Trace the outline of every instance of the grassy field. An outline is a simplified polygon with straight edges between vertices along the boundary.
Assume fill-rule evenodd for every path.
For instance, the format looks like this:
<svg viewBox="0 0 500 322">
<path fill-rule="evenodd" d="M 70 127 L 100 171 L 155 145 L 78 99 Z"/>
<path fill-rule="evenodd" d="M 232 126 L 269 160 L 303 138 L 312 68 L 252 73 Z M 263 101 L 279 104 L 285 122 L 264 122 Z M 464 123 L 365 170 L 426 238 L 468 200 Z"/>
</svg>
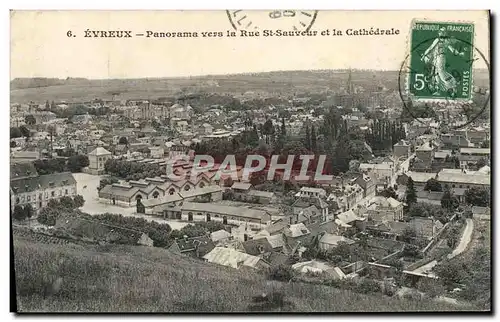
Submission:
<svg viewBox="0 0 500 322">
<path fill-rule="evenodd" d="M 18 311 L 23 312 L 73 312 L 77 311 L 96 312 L 244 312 L 251 310 L 252 298 L 264 292 L 277 291 L 285 296 L 280 307 L 257 309 L 268 311 L 351 312 L 432 311 L 457 310 L 453 306 L 435 302 L 402 300 L 381 296 L 370 296 L 324 286 L 299 283 L 274 283 L 270 286 L 263 276 L 253 272 L 237 270 L 199 261 L 158 248 L 115 246 L 87 246 L 72 244 L 61 245 L 44 243 L 25 236 L 14 236 L 15 266 Z M 47 287 L 59 278 L 62 282 L 58 291 L 55 295 L 47 295 Z"/>
</svg>

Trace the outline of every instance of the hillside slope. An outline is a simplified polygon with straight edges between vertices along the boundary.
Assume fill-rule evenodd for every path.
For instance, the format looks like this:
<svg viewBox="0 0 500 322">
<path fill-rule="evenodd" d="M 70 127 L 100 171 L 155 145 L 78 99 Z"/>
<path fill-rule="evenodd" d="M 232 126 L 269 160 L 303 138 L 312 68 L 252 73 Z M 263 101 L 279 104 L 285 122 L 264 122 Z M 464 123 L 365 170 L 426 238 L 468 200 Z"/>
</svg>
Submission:
<svg viewBox="0 0 500 322">
<path fill-rule="evenodd" d="M 276 311 L 312 311 L 319 312 L 362 311 L 366 312 L 383 311 L 432 311 L 455 310 L 458 308 L 435 302 L 401 300 L 382 296 L 370 296 L 337 289 L 331 287 L 297 283 L 274 283 L 270 287 L 264 277 L 253 272 L 241 271 L 202 262 L 158 248 L 119 246 L 87 246 L 72 244 L 61 245 L 44 243 L 29 237 L 14 235 L 15 267 L 18 311 L 23 312 L 68 312 L 72 311 L 117 312 L 243 312 L 251 310 L 252 297 L 274 290 L 283 294 L 285 302 L 290 303 L 270 310 Z M 47 287 L 59 278 L 63 278 L 58 293 L 54 295 L 47 295 Z"/>
</svg>

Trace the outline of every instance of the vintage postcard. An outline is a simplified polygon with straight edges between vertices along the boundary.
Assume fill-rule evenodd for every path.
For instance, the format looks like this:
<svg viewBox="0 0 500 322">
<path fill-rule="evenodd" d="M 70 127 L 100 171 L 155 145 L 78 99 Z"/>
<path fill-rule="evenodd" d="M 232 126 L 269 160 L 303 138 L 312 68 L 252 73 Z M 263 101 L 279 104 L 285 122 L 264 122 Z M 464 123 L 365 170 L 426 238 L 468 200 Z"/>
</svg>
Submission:
<svg viewBox="0 0 500 322">
<path fill-rule="evenodd" d="M 490 12 L 485 11 L 326 11 L 288 10 L 154 11 L 10 11 L 10 208 L 16 312 L 385 312 L 458 311 L 491 312 L 491 199 Z"/>
</svg>

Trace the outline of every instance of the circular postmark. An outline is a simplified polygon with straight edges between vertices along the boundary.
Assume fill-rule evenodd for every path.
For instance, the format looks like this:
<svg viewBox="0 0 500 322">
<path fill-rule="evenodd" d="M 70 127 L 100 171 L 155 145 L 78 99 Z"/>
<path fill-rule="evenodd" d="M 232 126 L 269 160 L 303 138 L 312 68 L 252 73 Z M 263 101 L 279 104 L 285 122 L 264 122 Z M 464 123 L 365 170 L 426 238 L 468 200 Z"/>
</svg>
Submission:
<svg viewBox="0 0 500 322">
<path fill-rule="evenodd" d="M 486 111 L 490 103 L 490 68 L 489 63 L 485 56 L 478 48 L 473 45 L 472 36 L 468 39 L 464 37 L 449 36 L 443 26 L 435 35 L 421 38 L 416 42 L 411 43 L 411 48 L 401 65 L 398 76 L 399 93 L 404 108 L 411 117 L 421 123 L 420 118 L 438 118 L 443 128 L 454 130 L 467 126 L 482 116 Z"/>
<path fill-rule="evenodd" d="M 245 30 L 282 29 L 286 28 L 301 31 L 309 31 L 316 19 L 318 11 L 314 10 L 262 10 L 258 11 L 250 10 L 227 10 L 227 15 L 232 27 L 236 30 Z"/>
</svg>

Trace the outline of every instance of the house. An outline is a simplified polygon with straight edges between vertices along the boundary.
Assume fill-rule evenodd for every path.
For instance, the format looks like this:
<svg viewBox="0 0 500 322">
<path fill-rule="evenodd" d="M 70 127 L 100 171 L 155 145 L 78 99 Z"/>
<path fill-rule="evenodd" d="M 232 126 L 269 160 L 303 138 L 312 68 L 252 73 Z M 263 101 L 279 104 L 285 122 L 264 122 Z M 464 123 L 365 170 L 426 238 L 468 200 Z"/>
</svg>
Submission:
<svg viewBox="0 0 500 322">
<path fill-rule="evenodd" d="M 428 180 L 437 178 L 437 173 L 418 172 L 412 171 L 408 171 L 407 173 L 403 174 L 398 177 L 397 182 L 400 186 L 401 185 L 407 186 L 408 177 L 409 179 L 411 176 L 413 183 L 414 181 L 414 187 L 416 191 L 423 191 Z"/>
<path fill-rule="evenodd" d="M 473 206 L 471 210 L 473 215 L 474 220 L 478 220 L 482 221 L 482 220 L 486 221 L 490 221 L 491 219 L 491 211 L 490 207 L 485 207 Z"/>
<path fill-rule="evenodd" d="M 389 163 L 360 163 L 359 170 L 365 173 L 368 173 L 372 179 L 375 179 L 377 183 L 381 183 L 385 186 L 393 186 L 395 183 L 395 177 L 396 171 L 394 163 Z"/>
<path fill-rule="evenodd" d="M 374 179 L 369 175 L 365 173 L 359 173 L 355 178 L 354 182 L 356 183 L 363 188 L 364 192 L 364 198 L 368 198 L 373 196 L 375 195 L 376 183 Z"/>
<path fill-rule="evenodd" d="M 292 211 L 293 215 L 289 217 L 289 223 L 294 224 L 302 222 L 313 223 L 311 222 L 319 221 L 324 222 L 330 219 L 328 204 L 319 197 L 299 197 L 292 205 Z M 313 205 L 316 208 L 312 208 Z"/>
<path fill-rule="evenodd" d="M 369 219 L 376 221 L 399 221 L 403 219 L 403 203 L 400 202 L 391 197 L 387 198 L 380 196 L 376 196 L 369 200 L 366 208 Z"/>
<path fill-rule="evenodd" d="M 274 192 L 263 191 L 251 189 L 251 190 L 246 193 L 247 198 L 243 200 L 245 200 L 250 201 L 261 204 L 271 204 L 276 202 L 277 198 Z"/>
<path fill-rule="evenodd" d="M 473 143 L 463 135 L 459 134 L 448 133 L 444 134 L 441 134 L 440 139 L 443 144 L 443 147 L 448 148 L 452 148 L 469 147 L 473 146 Z"/>
<path fill-rule="evenodd" d="M 432 161 L 434 158 L 434 149 L 428 141 L 420 146 L 418 146 L 415 150 L 416 157 L 427 165 L 430 165 Z"/>
<path fill-rule="evenodd" d="M 40 151 L 13 151 L 10 156 L 11 163 L 12 162 L 32 162 L 36 160 L 40 159 Z"/>
<path fill-rule="evenodd" d="M 326 198 L 326 192 L 325 190 L 321 188 L 303 187 L 302 187 L 299 192 L 297 192 L 295 196 L 299 198 Z"/>
<path fill-rule="evenodd" d="M 401 158 L 408 158 L 410 155 L 411 151 L 411 147 L 409 143 L 404 140 L 400 140 L 398 143 L 394 144 L 393 149 L 393 154 L 396 159 Z"/>
<path fill-rule="evenodd" d="M 156 159 L 160 159 L 164 157 L 164 149 L 163 147 L 155 146 L 151 146 L 149 147 L 150 153 L 151 158 Z"/>
<path fill-rule="evenodd" d="M 431 239 L 443 228 L 443 224 L 440 221 L 433 218 L 419 217 L 413 217 L 409 223 L 410 227 L 415 231 L 418 237 L 427 239 Z"/>
<path fill-rule="evenodd" d="M 98 175 L 103 174 L 105 170 L 105 165 L 106 161 L 111 159 L 112 157 L 112 153 L 101 147 L 97 147 L 89 153 L 88 152 L 89 163 L 88 170 L 91 174 Z"/>
<path fill-rule="evenodd" d="M 479 173 L 458 173 L 450 172 L 442 170 L 437 174 L 437 179 L 441 184 L 445 188 L 467 188 L 467 189 L 472 187 L 489 188 L 491 180 L 490 175 L 483 174 Z"/>
<path fill-rule="evenodd" d="M 346 211 L 355 207 L 364 197 L 364 191 L 361 186 L 356 183 L 350 184 L 352 183 L 348 183 L 341 188 L 338 188 L 332 191 L 332 193 L 328 196 L 327 201 L 331 203 L 337 203 L 337 208 L 341 211 Z"/>
<path fill-rule="evenodd" d="M 319 249 L 326 251 L 336 248 L 341 242 L 350 245 L 356 243 L 352 240 L 341 236 L 328 233 L 324 233 L 319 239 L 318 241 L 318 245 Z"/>
<path fill-rule="evenodd" d="M 30 172 L 21 173 L 16 177 L 12 178 L 10 182 L 11 196 L 11 204 L 13 208 L 17 205 L 22 206 L 30 204 L 36 213 L 42 208 L 46 206 L 50 200 L 57 200 L 64 196 L 73 197 L 77 194 L 77 183 L 71 172 L 56 173 L 44 175 L 38 175 L 34 170 L 27 170 Z"/>
<path fill-rule="evenodd" d="M 214 249 L 202 257 L 208 262 L 213 263 L 238 269 L 245 268 L 243 267 L 259 270 L 264 270 L 269 268 L 270 266 L 265 260 L 259 257 L 247 254 L 231 248 L 219 247 L 215 247 Z"/>
<path fill-rule="evenodd" d="M 436 205 L 441 205 L 441 200 L 444 194 L 444 192 L 432 191 L 420 191 L 416 193 L 417 195 L 417 202 L 422 203 L 424 203 Z"/>
<path fill-rule="evenodd" d="M 240 250 L 250 255 L 261 257 L 272 252 L 273 248 L 266 238 L 259 238 L 257 239 L 253 239 L 242 242 L 239 250 Z"/>
<path fill-rule="evenodd" d="M 404 222 L 388 221 L 367 221 L 365 225 L 365 231 L 370 233 L 372 236 L 381 237 L 385 239 L 394 240 L 399 240 L 405 231 L 411 227 L 409 223 Z"/>
<path fill-rule="evenodd" d="M 334 221 L 340 231 L 345 232 L 349 230 L 352 230 L 352 228 L 358 228 L 362 230 L 364 226 L 365 225 L 363 225 L 367 218 L 365 217 L 361 217 L 352 210 L 348 210 L 348 211 L 338 214 L 337 217 Z"/>
<path fill-rule="evenodd" d="M 330 264 L 320 261 L 312 260 L 310 261 L 300 262 L 293 265 L 292 266 L 293 269 L 303 274 L 313 273 L 314 274 L 324 274 L 333 279 L 340 280 L 346 278 L 346 276 L 342 270 L 338 267 L 331 266 Z"/>
<path fill-rule="evenodd" d="M 270 222 L 271 218 L 270 214 L 265 211 L 261 210 L 230 206 L 226 206 L 210 203 L 184 202 L 181 207 L 181 219 L 187 221 L 218 221 L 224 224 L 240 225 L 243 224 L 258 229 L 262 229 Z"/>
<path fill-rule="evenodd" d="M 98 193 L 101 202 L 107 203 L 110 202 L 114 205 L 117 205 L 125 207 L 131 207 L 136 205 L 138 200 L 144 200 L 153 198 L 155 199 L 165 195 L 165 191 L 160 187 L 145 181 L 130 181 L 127 183 L 116 183 L 108 185 L 102 188 Z"/>
<path fill-rule="evenodd" d="M 248 192 L 249 192 L 252 187 L 253 186 L 249 183 L 239 182 L 234 182 L 232 186 L 231 185 L 231 189 L 234 195 L 235 200 L 246 200 Z"/>
<path fill-rule="evenodd" d="M 211 251 L 216 247 L 213 242 L 208 236 L 200 236 L 198 237 L 186 238 L 180 239 L 176 239 L 172 245 L 168 249 L 169 251 L 180 254 L 187 255 L 198 258 L 201 258 Z"/>
<path fill-rule="evenodd" d="M 216 231 L 211 233 L 210 236 L 211 240 L 217 245 L 220 244 L 224 244 L 232 239 L 232 234 L 227 231 L 223 229 Z"/>
<path fill-rule="evenodd" d="M 200 135 L 208 135 L 212 134 L 213 130 L 213 126 L 207 123 L 203 123 L 199 128 L 198 131 Z"/>
</svg>

